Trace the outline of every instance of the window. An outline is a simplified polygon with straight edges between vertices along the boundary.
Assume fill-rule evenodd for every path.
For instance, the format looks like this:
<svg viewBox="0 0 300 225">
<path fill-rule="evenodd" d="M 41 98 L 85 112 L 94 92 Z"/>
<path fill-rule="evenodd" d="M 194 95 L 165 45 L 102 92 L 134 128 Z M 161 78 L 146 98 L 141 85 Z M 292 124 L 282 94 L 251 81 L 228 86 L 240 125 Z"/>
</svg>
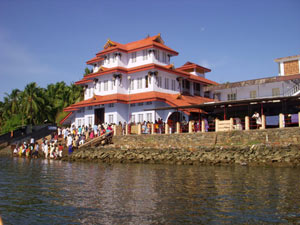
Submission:
<svg viewBox="0 0 300 225">
<path fill-rule="evenodd" d="M 169 89 L 169 79 L 167 78 L 165 78 L 165 89 Z"/>
<path fill-rule="evenodd" d="M 129 84 L 129 88 L 130 90 L 134 90 L 134 79 L 128 81 L 131 82 Z"/>
<path fill-rule="evenodd" d="M 92 125 L 92 121 L 93 117 L 91 116 L 89 116 L 88 119 L 88 124 L 91 125 Z"/>
<path fill-rule="evenodd" d="M 108 117 L 109 121 L 109 124 L 114 123 L 113 116 L 114 115 L 109 115 L 109 119 Z"/>
<path fill-rule="evenodd" d="M 162 87 L 162 77 L 157 77 L 157 85 L 158 87 Z"/>
<path fill-rule="evenodd" d="M 78 119 L 77 124 L 78 127 L 81 126 L 81 119 Z"/>
<path fill-rule="evenodd" d="M 105 80 L 104 83 L 104 91 L 108 91 L 108 80 Z"/>
<path fill-rule="evenodd" d="M 98 89 L 100 93 L 101 91 L 101 81 L 99 81 L 98 84 Z"/>
<path fill-rule="evenodd" d="M 134 53 L 131 53 L 132 62 L 136 62 L 136 56 L 137 56 L 136 52 L 132 52 Z"/>
<path fill-rule="evenodd" d="M 152 122 L 152 113 L 147 113 L 147 120 L 148 122 Z"/>
<path fill-rule="evenodd" d="M 143 60 L 147 60 L 148 58 L 148 51 L 147 50 L 143 50 Z"/>
<path fill-rule="evenodd" d="M 114 103 L 111 103 L 107 106 L 111 108 L 114 107 Z"/>
<path fill-rule="evenodd" d="M 88 88 L 88 97 L 91 97 L 92 96 L 91 92 L 91 88 Z"/>
<path fill-rule="evenodd" d="M 93 106 L 88 106 L 88 110 L 92 110 L 93 108 Z"/>
<path fill-rule="evenodd" d="M 114 81 L 110 81 L 111 83 L 111 90 L 115 89 L 114 88 Z"/>
<path fill-rule="evenodd" d="M 115 62 L 117 55 L 115 53 L 112 58 L 113 62 Z"/>
<path fill-rule="evenodd" d="M 166 63 L 167 63 L 167 53 L 163 52 L 163 62 Z"/>
<path fill-rule="evenodd" d="M 272 96 L 279 96 L 280 94 L 280 89 L 278 88 L 272 88 Z"/>
<path fill-rule="evenodd" d="M 143 121 L 143 114 L 138 114 L 138 122 L 142 123 Z"/>
<path fill-rule="evenodd" d="M 130 105 L 131 107 L 135 107 L 137 105 L 135 103 L 131 103 Z"/>
<path fill-rule="evenodd" d="M 142 89 L 142 78 L 138 78 L 137 81 L 137 89 Z"/>
<path fill-rule="evenodd" d="M 160 54 L 159 50 L 155 50 L 155 58 L 158 60 L 160 60 Z"/>
<path fill-rule="evenodd" d="M 152 105 L 152 104 L 151 100 L 150 102 L 146 102 L 146 105 Z"/>
<path fill-rule="evenodd" d="M 220 101 L 221 97 L 220 99 L 221 93 L 214 93 L 213 95 L 213 99 L 219 101 Z"/>
<path fill-rule="evenodd" d="M 236 100 L 236 93 L 232 93 L 227 95 L 228 97 L 229 102 L 231 100 Z"/>
<path fill-rule="evenodd" d="M 149 76 L 147 74 L 145 77 L 145 88 L 148 88 L 149 86 Z"/>
<path fill-rule="evenodd" d="M 172 85 L 171 83 L 172 87 L 171 87 L 174 92 L 176 89 L 175 82 L 176 84 L 175 80 L 172 80 Z"/>
<path fill-rule="evenodd" d="M 139 103 L 138 102 L 138 106 L 143 106 L 143 102 Z"/>
<path fill-rule="evenodd" d="M 137 121 L 135 119 L 135 115 L 131 115 L 131 122 L 135 123 L 133 122 Z"/>
<path fill-rule="evenodd" d="M 110 54 L 108 54 L 107 57 L 107 62 L 109 65 L 110 61 Z"/>
<path fill-rule="evenodd" d="M 252 91 L 250 91 L 250 97 L 251 99 L 256 98 L 256 91 L 254 90 Z"/>
</svg>

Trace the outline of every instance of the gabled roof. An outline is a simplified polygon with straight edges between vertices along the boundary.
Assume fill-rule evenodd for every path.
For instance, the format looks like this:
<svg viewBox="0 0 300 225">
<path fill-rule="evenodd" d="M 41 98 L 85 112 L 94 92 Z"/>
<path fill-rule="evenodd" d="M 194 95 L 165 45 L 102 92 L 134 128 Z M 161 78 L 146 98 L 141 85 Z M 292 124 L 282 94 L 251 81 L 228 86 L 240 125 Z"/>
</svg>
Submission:
<svg viewBox="0 0 300 225">
<path fill-rule="evenodd" d="M 82 107 L 98 105 L 102 104 L 117 103 L 129 104 L 136 103 L 154 101 L 161 101 L 175 107 L 181 106 L 185 106 L 195 104 L 200 104 L 206 102 L 212 102 L 213 100 L 208 98 L 197 96 L 193 96 L 176 94 L 172 94 L 157 92 L 151 91 L 153 92 L 146 92 L 142 94 L 138 93 L 129 95 L 125 94 L 116 94 L 101 96 L 96 95 L 90 99 L 79 102 L 72 105 L 64 109 L 64 111 L 70 111 L 70 112 L 78 110 Z"/>
<path fill-rule="evenodd" d="M 101 66 L 100 71 L 86 75 L 82 80 L 75 82 L 76 85 L 79 85 L 87 83 L 93 82 L 93 79 L 99 76 L 105 75 L 108 74 L 117 73 L 130 74 L 142 71 L 151 70 L 156 69 L 154 70 L 159 70 L 174 74 L 178 76 L 183 77 L 192 81 L 194 81 L 206 84 L 212 84 L 214 85 L 219 84 L 206 78 L 194 75 L 187 72 L 176 69 L 175 69 L 173 65 L 167 65 L 165 66 L 152 63 L 140 66 L 130 68 L 118 67 L 108 68 L 102 67 Z"/>
<path fill-rule="evenodd" d="M 189 62 L 187 62 L 182 66 L 176 69 L 183 71 L 187 71 L 191 69 L 197 69 L 203 72 L 211 72 L 211 70 L 207 68 L 203 67 L 199 65 L 188 61 Z"/>
<path fill-rule="evenodd" d="M 125 44 L 121 44 L 117 42 L 113 41 L 112 42 L 109 38 L 108 40 L 104 46 L 104 49 L 96 54 L 98 57 L 112 52 L 121 51 L 127 53 L 128 53 L 141 50 L 148 48 L 158 48 L 166 51 L 173 55 L 178 55 L 178 52 L 165 45 L 163 40 L 162 39 L 160 34 L 150 37 L 149 36 L 144 39 L 132 42 Z"/>
<path fill-rule="evenodd" d="M 97 62 L 102 61 L 105 59 L 101 57 L 97 57 L 97 56 L 87 61 L 86 64 L 89 64 L 87 65 L 92 64 L 93 64 Z"/>
<path fill-rule="evenodd" d="M 274 60 L 275 62 L 290 61 L 300 59 L 300 55 L 296 55 L 294 56 L 290 56 L 286 57 L 278 58 Z"/>
</svg>

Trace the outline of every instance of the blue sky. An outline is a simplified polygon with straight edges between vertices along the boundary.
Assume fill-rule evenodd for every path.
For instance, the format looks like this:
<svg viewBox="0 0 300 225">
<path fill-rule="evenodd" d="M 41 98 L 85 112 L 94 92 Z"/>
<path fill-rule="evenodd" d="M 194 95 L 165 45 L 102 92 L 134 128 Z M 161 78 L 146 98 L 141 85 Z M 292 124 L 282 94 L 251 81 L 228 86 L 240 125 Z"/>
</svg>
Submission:
<svg viewBox="0 0 300 225">
<path fill-rule="evenodd" d="M 14 88 L 24 89 L 25 85 L 33 81 L 37 82 L 40 86 L 45 87 L 50 83 L 64 81 L 68 84 L 81 79 L 87 61 L 103 48 L 107 38 L 122 43 L 126 43 L 144 38 L 148 35 L 154 35 L 161 33 L 166 45 L 179 52 L 172 60 L 177 68 L 187 61 L 192 61 L 213 70 L 207 74 L 207 78 L 221 83 L 229 81 L 234 81 L 273 76 L 278 75 L 278 67 L 274 60 L 276 58 L 300 54 L 300 0 L 294 0 L 187 0 L 117 0 L 113 1 L 91 0 L 0 0 L 0 100 Z"/>
</svg>

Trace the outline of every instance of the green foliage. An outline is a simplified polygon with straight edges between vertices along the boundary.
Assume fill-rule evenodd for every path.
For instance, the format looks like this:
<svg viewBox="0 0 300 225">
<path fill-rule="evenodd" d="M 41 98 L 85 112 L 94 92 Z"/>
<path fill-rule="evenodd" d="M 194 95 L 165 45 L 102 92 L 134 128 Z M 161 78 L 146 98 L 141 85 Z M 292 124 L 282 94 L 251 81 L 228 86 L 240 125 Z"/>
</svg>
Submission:
<svg viewBox="0 0 300 225">
<path fill-rule="evenodd" d="M 11 118 L 6 121 L 5 122 L 5 123 L 1 128 L 2 133 L 6 133 L 11 131 L 17 128 L 18 127 L 22 126 L 22 116 L 19 114 L 13 114 Z"/>
<path fill-rule="evenodd" d="M 86 67 L 85 70 L 84 76 L 88 75 L 88 74 L 92 73 L 91 69 L 90 71 L 88 67 Z"/>
<path fill-rule="evenodd" d="M 55 84 L 49 84 L 46 89 L 40 87 L 34 82 L 33 82 L 26 85 L 23 92 L 15 88 L 10 94 L 6 94 L 2 103 L 0 100 L 0 133 L 4 133 L 13 129 L 17 126 L 30 124 L 35 125 L 44 123 L 45 121 L 54 123 L 60 121 L 66 113 L 62 112 L 64 108 L 83 99 L 83 92 L 82 87 L 72 84 L 68 86 L 63 82 L 58 82 Z"/>
</svg>

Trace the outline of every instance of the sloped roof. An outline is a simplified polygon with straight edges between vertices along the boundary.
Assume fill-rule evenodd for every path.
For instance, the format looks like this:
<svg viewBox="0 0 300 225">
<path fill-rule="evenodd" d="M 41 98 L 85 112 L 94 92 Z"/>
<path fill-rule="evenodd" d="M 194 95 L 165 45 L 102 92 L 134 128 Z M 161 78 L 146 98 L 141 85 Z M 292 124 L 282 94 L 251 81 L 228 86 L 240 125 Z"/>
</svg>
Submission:
<svg viewBox="0 0 300 225">
<path fill-rule="evenodd" d="M 117 42 L 113 41 L 109 39 L 104 46 L 104 49 L 96 54 L 96 56 L 100 56 L 111 52 L 118 51 L 122 51 L 128 53 L 148 48 L 154 47 L 165 50 L 174 55 L 178 55 L 178 52 L 177 52 L 164 44 L 164 42 L 161 37 L 160 34 L 151 37 L 147 37 L 144 39 L 132 42 L 125 44 L 121 44 Z"/>
<path fill-rule="evenodd" d="M 187 61 L 189 62 L 187 62 L 182 66 L 176 69 L 184 71 L 191 69 L 199 69 L 200 71 L 207 72 L 211 72 L 211 70 L 209 69 L 194 63 Z"/>
<path fill-rule="evenodd" d="M 100 71 L 98 72 L 89 74 L 79 81 L 75 82 L 76 85 L 79 85 L 92 82 L 94 78 L 99 76 L 113 73 L 117 73 L 130 74 L 142 71 L 150 70 L 155 69 L 160 70 L 171 73 L 177 75 L 181 77 L 184 77 L 192 81 L 208 84 L 216 85 L 217 83 L 206 78 L 191 74 L 187 72 L 176 69 L 174 68 L 173 64 L 164 66 L 156 64 L 150 63 L 152 64 L 148 64 L 140 66 L 130 68 L 120 67 L 107 68 L 101 67 Z"/>
<path fill-rule="evenodd" d="M 79 102 L 68 107 L 63 111 L 70 111 L 70 112 L 78 110 L 82 107 L 98 105 L 103 104 L 116 103 L 120 103 L 127 104 L 144 102 L 155 101 L 161 101 L 175 107 L 199 104 L 206 102 L 212 102 L 213 100 L 208 98 L 197 96 L 190 96 L 186 95 L 172 94 L 157 92 L 151 91 L 153 92 L 146 92 L 142 94 L 138 93 L 139 94 L 133 94 L 129 95 L 125 94 L 116 94 L 101 96 L 96 95 L 90 99 Z"/>
</svg>

